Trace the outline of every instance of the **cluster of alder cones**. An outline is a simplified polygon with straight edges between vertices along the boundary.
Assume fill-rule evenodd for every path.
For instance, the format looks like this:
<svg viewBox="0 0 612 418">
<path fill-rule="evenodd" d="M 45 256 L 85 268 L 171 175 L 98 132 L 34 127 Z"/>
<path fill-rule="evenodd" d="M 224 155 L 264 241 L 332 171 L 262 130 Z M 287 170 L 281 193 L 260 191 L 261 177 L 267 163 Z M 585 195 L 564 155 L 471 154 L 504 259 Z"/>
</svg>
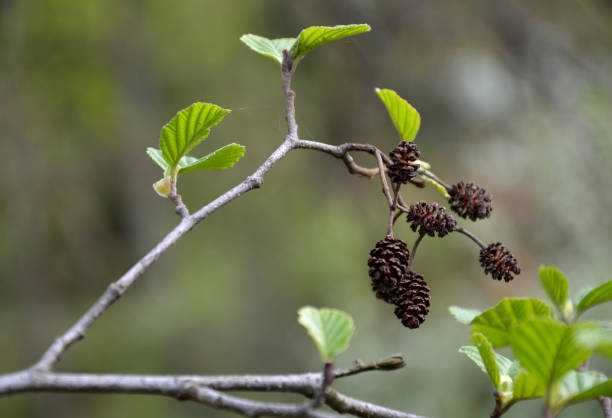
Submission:
<svg viewBox="0 0 612 418">
<path fill-rule="evenodd" d="M 375 248 L 371 250 L 368 262 L 372 288 L 378 298 L 396 306 L 394 313 L 401 321 L 403 325 L 409 328 L 418 328 L 424 321 L 430 307 L 430 290 L 422 275 L 413 271 L 412 266 L 416 249 L 424 235 L 443 237 L 455 231 L 464 233 L 474 240 L 481 248 L 479 261 L 485 272 L 497 280 L 511 281 L 520 271 L 515 258 L 501 243 L 497 242 L 486 246 L 472 234 L 457 226 L 457 221 L 438 204 L 421 201 L 406 208 L 398 205 L 400 210 L 406 214 L 406 219 L 412 230 L 419 233 L 411 254 L 405 242 L 390 235 L 377 242 Z M 451 210 L 461 217 L 473 221 L 488 218 L 493 210 L 491 196 L 482 188 L 470 182 L 459 181 L 451 187 L 443 186 L 447 191 Z M 390 153 L 386 163 L 389 177 L 393 183 L 395 193 L 399 193 L 399 186 L 413 181 L 420 173 L 420 153 L 415 143 L 402 140 Z M 392 212 L 397 208 L 391 207 Z"/>
</svg>

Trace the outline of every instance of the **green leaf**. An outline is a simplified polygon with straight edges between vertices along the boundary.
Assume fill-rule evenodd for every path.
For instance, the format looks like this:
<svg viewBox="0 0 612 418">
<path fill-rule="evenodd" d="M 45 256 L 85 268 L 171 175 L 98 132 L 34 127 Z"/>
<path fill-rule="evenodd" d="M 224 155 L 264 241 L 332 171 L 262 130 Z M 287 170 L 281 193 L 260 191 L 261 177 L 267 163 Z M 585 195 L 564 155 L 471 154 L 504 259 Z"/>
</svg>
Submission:
<svg viewBox="0 0 612 418">
<path fill-rule="evenodd" d="M 578 314 L 580 314 L 586 310 L 594 306 L 602 303 L 607 302 L 612 300 L 612 280 L 597 287 L 586 294 L 578 303 L 576 309 Z"/>
<path fill-rule="evenodd" d="M 445 187 L 433 179 L 424 175 L 421 175 L 420 177 L 434 186 L 446 199 L 450 199 L 451 196 L 450 196 Z"/>
<path fill-rule="evenodd" d="M 577 336 L 577 341 L 586 348 L 595 350 L 594 351 L 598 354 L 608 357 L 612 360 L 612 334 L 603 330 L 594 328 L 592 329 L 587 329 L 581 332 Z"/>
<path fill-rule="evenodd" d="M 204 103 L 195 103 L 188 107 L 178 112 L 172 120 L 162 128 L 160 138 L 160 144 L 164 160 L 172 167 L 178 166 L 180 159 L 190 151 L 210 134 L 210 128 L 218 124 L 231 111 L 212 104 Z"/>
<path fill-rule="evenodd" d="M 487 370 L 480 353 L 478 348 L 474 346 L 462 346 L 458 351 L 463 354 L 464 354 L 470 359 L 485 373 L 487 373 Z M 495 361 L 497 365 L 500 375 L 507 375 L 511 376 L 511 369 L 514 362 L 506 357 L 498 353 L 494 353 Z"/>
<path fill-rule="evenodd" d="M 574 403 L 594 399 L 603 396 L 612 397 L 612 379 L 609 380 L 606 380 L 600 383 L 588 388 L 583 391 L 578 393 L 571 398 L 566 402 L 570 403 Z"/>
<path fill-rule="evenodd" d="M 199 159 L 187 156 L 183 156 L 179 162 L 179 174 L 200 170 L 218 170 L 232 167 L 245 153 L 245 146 L 233 143 L 225 146 Z"/>
<path fill-rule="evenodd" d="M 148 147 L 146 151 L 153 161 L 157 163 L 164 171 L 168 169 L 169 165 L 168 164 L 164 159 L 162 153 L 162 151 L 158 149 L 150 147 Z"/>
<path fill-rule="evenodd" d="M 564 311 L 565 305 L 568 298 L 569 288 L 569 284 L 565 275 L 561 270 L 553 266 L 540 266 L 539 271 L 539 277 L 543 287 L 549 298 L 557 308 L 560 314 L 565 318 Z"/>
<path fill-rule="evenodd" d="M 347 37 L 367 32 L 371 30 L 370 26 L 366 24 L 353 24 L 351 25 L 340 25 L 332 27 L 320 26 L 315 26 L 307 28 L 301 31 L 298 36 L 290 51 L 293 57 L 294 65 L 307 53 L 313 49 L 325 43 Z"/>
<path fill-rule="evenodd" d="M 531 374 L 524 372 L 520 372 L 514 382 L 512 400 L 517 401 L 530 399 L 544 396 L 547 387 L 537 378 Z"/>
<path fill-rule="evenodd" d="M 382 89 L 376 88 L 375 90 L 379 97 L 386 107 L 391 118 L 400 136 L 400 138 L 409 142 L 414 140 L 419 129 L 421 120 L 418 111 L 405 100 L 398 95 L 395 91 L 388 89 Z"/>
<path fill-rule="evenodd" d="M 538 299 L 532 298 L 504 298 L 496 306 L 485 311 L 472 320 L 472 333 L 481 333 L 489 340 L 493 347 L 498 347 L 506 345 L 510 343 L 510 333 L 513 327 L 523 321 L 533 318 L 549 318 L 551 314 L 550 306 Z"/>
<path fill-rule="evenodd" d="M 298 312 L 298 322 L 305 327 L 318 349 L 323 362 L 333 361 L 337 356 L 348 348 L 350 339 L 354 331 L 353 319 L 347 314 L 341 311 L 325 308 L 318 309 L 309 306 L 301 308 Z"/>
<path fill-rule="evenodd" d="M 500 374 L 499 369 L 495 360 L 495 357 L 493 349 L 491 345 L 484 335 L 480 333 L 472 334 L 472 342 L 477 347 L 486 371 L 496 389 L 500 389 Z"/>
<path fill-rule="evenodd" d="M 558 407 L 568 403 L 573 403 L 586 400 L 593 399 L 599 396 L 609 396 L 612 392 L 612 381 L 608 381 L 605 375 L 595 371 L 578 372 L 571 369 L 562 380 L 553 399 L 553 404 Z"/>
<path fill-rule="evenodd" d="M 276 60 L 281 65 L 283 60 L 283 55 L 282 53 L 283 49 L 290 50 L 298 38 L 286 38 L 270 39 L 252 34 L 245 34 L 239 39 L 253 50 L 258 53 Z"/>
<path fill-rule="evenodd" d="M 464 324 L 469 325 L 473 319 L 482 313 L 478 310 L 462 308 L 457 306 L 449 306 L 449 311 L 457 321 Z"/>
<path fill-rule="evenodd" d="M 580 366 L 591 354 L 591 350 L 585 347 L 577 341 L 577 334 L 586 329 L 592 329 L 597 325 L 590 323 L 583 323 L 570 326 L 548 319 L 532 319 L 521 323 L 514 328 L 511 333 L 513 350 L 522 367 L 547 386 L 551 385 L 563 377 L 567 372 Z"/>
</svg>

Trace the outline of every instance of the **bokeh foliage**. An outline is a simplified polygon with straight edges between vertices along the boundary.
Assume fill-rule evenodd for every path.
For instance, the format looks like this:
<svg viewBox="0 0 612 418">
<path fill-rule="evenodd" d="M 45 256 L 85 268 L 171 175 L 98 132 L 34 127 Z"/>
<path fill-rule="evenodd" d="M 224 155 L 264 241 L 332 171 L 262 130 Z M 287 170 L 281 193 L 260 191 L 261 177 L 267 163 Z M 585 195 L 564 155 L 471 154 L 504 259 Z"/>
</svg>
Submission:
<svg viewBox="0 0 612 418">
<path fill-rule="evenodd" d="M 310 343 L 295 320 L 295 310 L 304 305 L 329 306 L 351 313 L 358 325 L 349 350 L 340 359 L 370 359 L 400 351 L 408 356 L 407 372 L 371 375 L 336 383 L 338 388 L 371 401 L 429 416 L 487 416 L 490 405 L 490 385 L 478 379 L 478 372 L 455 350 L 470 341 L 445 311 L 448 304 L 486 308 L 506 296 L 534 296 L 538 264 L 556 264 L 582 286 L 600 282 L 610 268 L 612 186 L 612 10 L 606 1 L 549 3 L 520 1 L 505 3 L 314 1 L 309 8 L 298 2 L 186 1 L 171 3 L 159 0 L 141 2 L 48 0 L 44 2 L 0 1 L 0 150 L 2 155 L 0 221 L 0 372 L 24 368 L 107 287 L 178 221 L 171 207 L 150 190 L 160 171 L 142 151 L 157 144 L 160 127 L 180 109 L 196 101 L 216 103 L 234 110 L 208 140 L 212 150 L 232 141 L 248 146 L 249 153 L 232 171 L 196 173 L 181 179 L 184 201 L 194 209 L 246 177 L 282 139 L 286 131 L 278 69 L 240 44 L 240 35 L 253 32 L 273 38 L 292 36 L 306 26 L 369 22 L 373 31 L 313 51 L 300 65 L 294 84 L 301 136 L 306 139 L 369 142 L 390 150 L 398 137 L 372 87 L 392 88 L 418 108 L 423 120 L 417 141 L 424 157 L 445 180 L 474 180 L 492 192 L 496 206 L 491 221 L 473 226 L 479 236 L 502 240 L 515 250 L 524 273 L 510 285 L 494 282 L 480 272 L 475 248 L 461 237 L 423 244 L 416 267 L 432 287 L 433 308 L 423 329 L 407 332 L 371 293 L 365 265 L 368 251 L 385 232 L 386 205 L 376 182 L 349 176 L 341 163 L 325 155 L 295 151 L 270 172 L 262 189 L 243 196 L 200 225 L 158 262 L 61 362 L 61 370 L 148 373 L 282 373 L 320 368 Z M 23 395 L 0 400 L 0 416 L 47 417 L 50 410 L 63 417 L 92 416 L 201 417 L 202 407 L 146 396 Z M 410 198 L 442 201 L 436 189 L 410 192 Z M 526 402 L 507 416 L 528 416 L 539 407 Z M 568 411 L 585 417 L 594 412 L 581 404 Z M 414 237 L 408 226 L 398 227 L 399 236 Z M 229 416 L 207 409 L 206 416 Z"/>
</svg>

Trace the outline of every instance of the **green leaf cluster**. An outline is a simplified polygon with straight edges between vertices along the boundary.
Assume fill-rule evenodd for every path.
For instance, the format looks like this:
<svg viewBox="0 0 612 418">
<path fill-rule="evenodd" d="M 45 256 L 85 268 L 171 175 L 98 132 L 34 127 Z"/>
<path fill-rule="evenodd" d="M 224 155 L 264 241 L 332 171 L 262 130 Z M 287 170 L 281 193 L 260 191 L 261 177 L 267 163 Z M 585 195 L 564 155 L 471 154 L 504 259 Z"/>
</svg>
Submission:
<svg viewBox="0 0 612 418">
<path fill-rule="evenodd" d="M 229 144 L 201 158 L 197 158 L 186 155 L 209 136 L 211 128 L 219 124 L 230 111 L 213 104 L 198 102 L 180 111 L 162 128 L 160 136 L 160 149 L 149 147 L 146 153 L 164 170 L 164 177 L 153 185 L 154 189 L 162 196 L 169 196 L 171 182 L 175 182 L 178 175 L 193 171 L 230 168 L 244 155 L 245 147 L 235 143 Z"/>
<path fill-rule="evenodd" d="M 578 370 L 594 352 L 612 358 L 612 334 L 595 321 L 578 321 L 579 316 L 588 309 L 605 302 L 612 301 L 612 282 L 607 282 L 584 294 L 576 301 L 576 309 L 569 296 L 569 282 L 562 271 L 552 266 L 542 266 L 539 270 L 539 278 L 551 305 L 541 300 L 533 298 L 505 298 L 495 306 L 482 312 L 453 306 L 448 309 L 459 322 L 471 326 L 472 346 L 463 346 L 458 350 L 472 360 L 490 379 L 496 390 L 496 411 L 505 411 L 516 402 L 533 398 L 544 397 L 548 407 L 555 415 L 564 407 L 574 403 L 612 395 L 612 380 L 599 372 Z M 510 346 L 516 359 L 512 360 L 498 353 L 493 349 Z"/>
<path fill-rule="evenodd" d="M 315 26 L 304 29 L 294 38 L 286 38 L 270 39 L 260 36 L 252 34 L 243 35 L 240 40 L 253 50 L 258 53 L 273 59 L 282 65 L 283 57 L 283 50 L 289 51 L 293 59 L 293 63 L 294 67 L 308 52 L 321 45 L 336 40 L 370 31 L 370 26 L 366 24 L 352 24 L 350 25 L 340 25 L 331 27 L 321 26 Z"/>
</svg>

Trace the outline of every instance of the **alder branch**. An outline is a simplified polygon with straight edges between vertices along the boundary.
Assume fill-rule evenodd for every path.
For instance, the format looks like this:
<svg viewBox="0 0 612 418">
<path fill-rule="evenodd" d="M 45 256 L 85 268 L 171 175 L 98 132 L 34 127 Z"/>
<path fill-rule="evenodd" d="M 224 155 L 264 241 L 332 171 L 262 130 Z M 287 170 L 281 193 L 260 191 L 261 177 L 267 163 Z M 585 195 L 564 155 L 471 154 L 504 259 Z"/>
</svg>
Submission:
<svg viewBox="0 0 612 418">
<path fill-rule="evenodd" d="M 332 415 L 313 410 L 311 402 L 300 404 L 286 404 L 254 401 L 229 395 L 221 392 L 232 391 L 276 392 L 296 393 L 312 399 L 316 398 L 322 384 L 322 373 L 309 373 L 282 375 L 230 375 L 212 376 L 184 375 L 180 376 L 164 375 L 93 374 L 71 373 L 58 373 L 29 369 L 18 372 L 0 376 L 0 397 L 18 393 L 31 392 L 101 393 L 145 394 L 166 396 L 182 400 L 193 400 L 216 408 L 230 410 L 248 416 L 257 416 L 261 415 L 282 416 L 329 417 Z M 324 402 L 340 413 L 350 413 L 359 417 L 394 418 L 415 416 L 354 399 L 327 388 Z M 333 379 L 345 378 L 360 373 L 376 370 L 388 371 L 399 369 L 405 365 L 402 355 L 393 355 L 383 359 L 366 363 L 359 361 L 349 368 L 333 370 Z"/>
<path fill-rule="evenodd" d="M 299 139 L 294 144 L 294 148 L 322 151 L 342 160 L 346 166 L 350 174 L 357 174 L 369 178 L 376 176 L 379 172 L 379 168 L 369 168 L 363 167 L 357 164 L 349 153 L 351 151 L 360 151 L 375 155 L 378 150 L 375 146 L 367 144 L 355 143 L 346 143 L 336 146 L 330 144 L 313 141 Z M 387 156 L 381 153 L 386 162 L 389 160 Z"/>
<path fill-rule="evenodd" d="M 295 93 L 290 89 L 293 70 L 291 63 L 283 63 L 283 79 L 282 88 L 286 98 L 286 118 L 288 126 L 288 133 L 279 147 L 246 179 L 191 215 L 177 192 L 175 181 L 171 186 L 170 200 L 175 204 L 177 213 L 182 216 L 179 224 L 122 276 L 110 285 L 94 304 L 64 333 L 55 339 L 38 361 L 28 369 L 0 376 L 0 397 L 25 392 L 75 392 L 155 394 L 173 397 L 182 400 L 189 399 L 218 408 L 229 410 L 251 417 L 264 415 L 327 418 L 333 415 L 313 409 L 313 402 L 297 405 L 254 401 L 222 393 L 231 390 L 281 392 L 291 392 L 314 398 L 322 385 L 321 373 L 310 373 L 299 375 L 265 376 L 165 376 L 55 373 L 51 370 L 59 362 L 60 358 L 73 344 L 85 337 L 87 331 L 105 311 L 123 295 L 147 270 L 166 251 L 197 224 L 224 206 L 245 193 L 262 186 L 264 175 L 293 149 L 298 148 L 322 151 L 343 160 L 350 173 L 371 178 L 380 173 L 384 175 L 385 167 L 380 165 L 383 159 L 387 163 L 389 158 L 372 145 L 366 144 L 348 143 L 337 146 L 299 139 L 295 117 Z M 415 416 L 350 398 L 326 387 L 324 402 L 340 413 L 349 413 L 362 417 L 394 418 Z M 352 368 L 333 370 L 334 378 L 344 377 L 370 370 L 393 370 L 404 366 L 403 358 L 397 355 L 386 359 L 368 363 L 357 362 Z M 377 157 L 379 168 L 367 168 L 356 165 L 349 151 L 365 152 Z"/>
</svg>

